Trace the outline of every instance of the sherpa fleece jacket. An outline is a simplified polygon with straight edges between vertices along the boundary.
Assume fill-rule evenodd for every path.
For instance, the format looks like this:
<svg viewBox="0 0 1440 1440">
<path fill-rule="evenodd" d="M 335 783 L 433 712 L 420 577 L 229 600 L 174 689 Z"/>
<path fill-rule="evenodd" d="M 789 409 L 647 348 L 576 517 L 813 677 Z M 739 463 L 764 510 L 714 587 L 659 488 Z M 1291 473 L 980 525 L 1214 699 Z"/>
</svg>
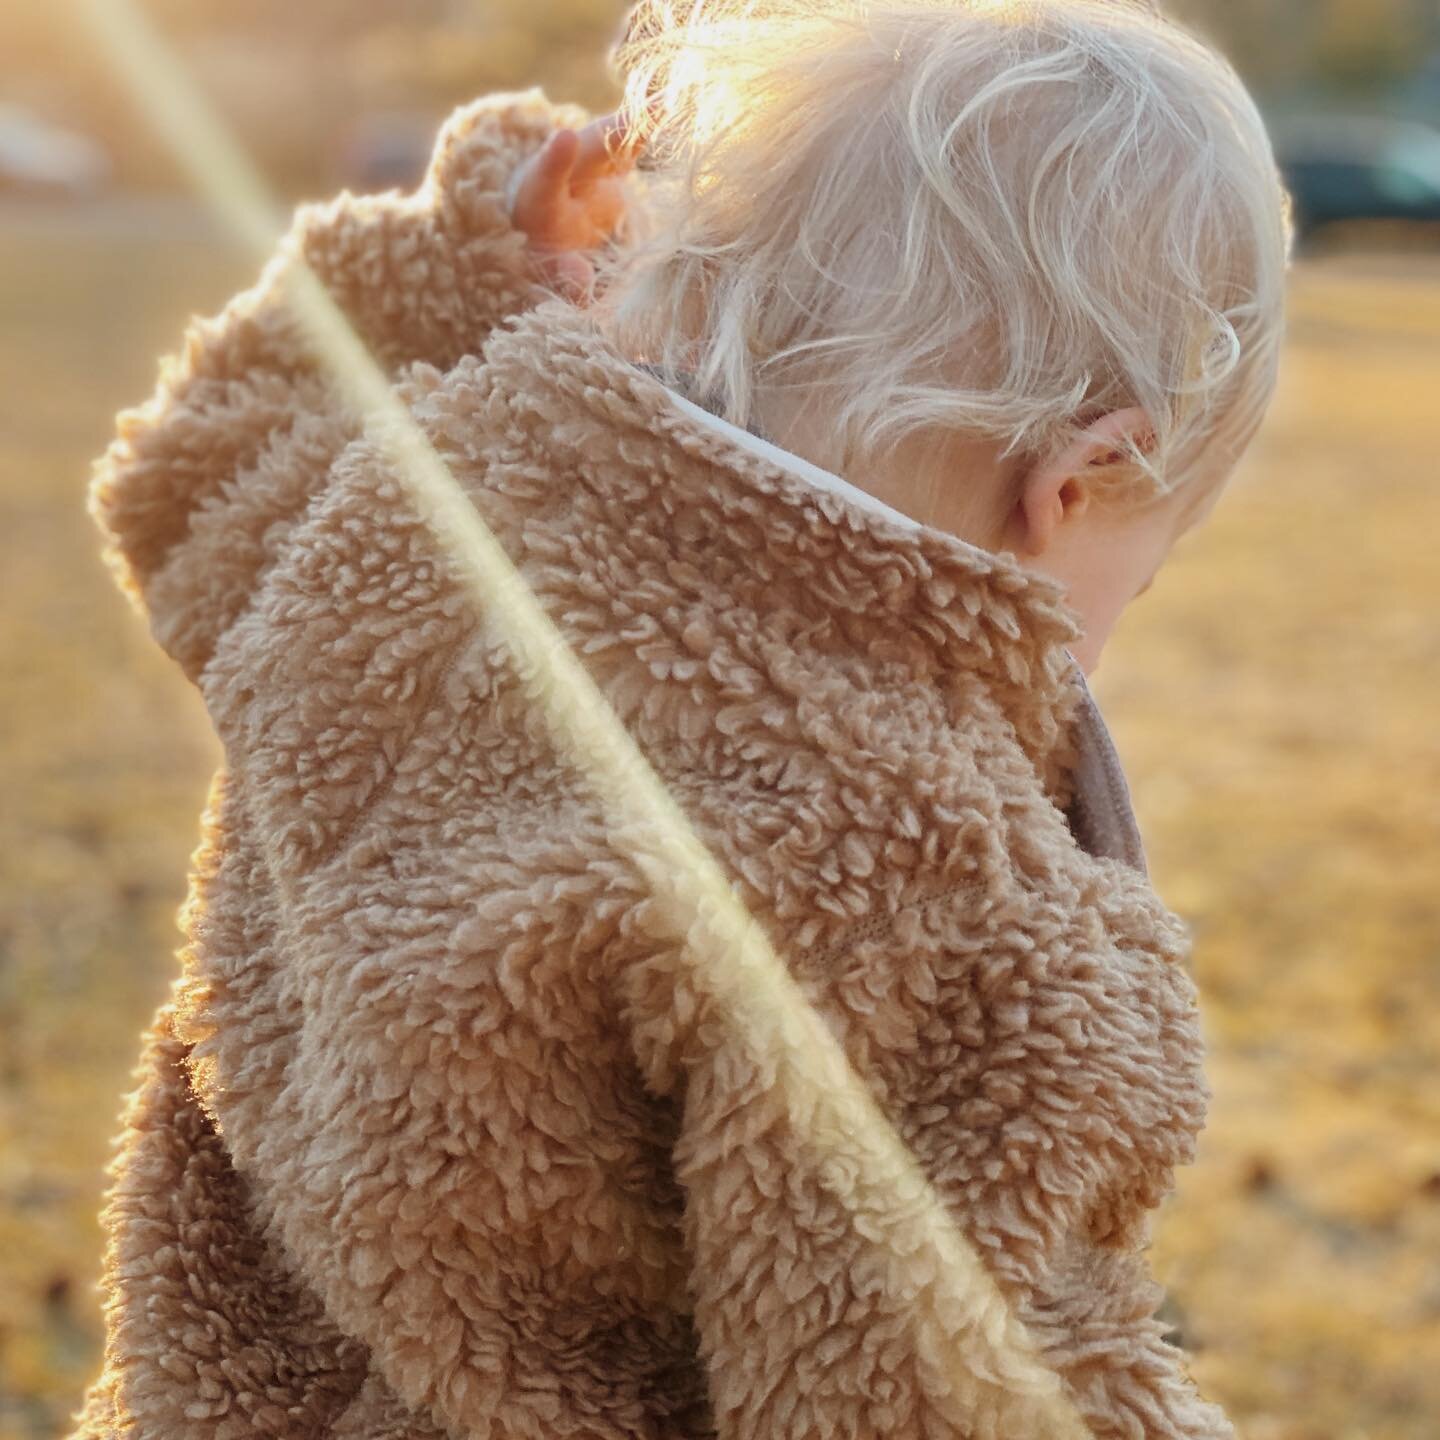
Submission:
<svg viewBox="0 0 1440 1440">
<path fill-rule="evenodd" d="M 730 435 L 607 344 L 589 312 L 535 290 L 503 200 L 508 177 L 556 126 L 588 118 L 535 92 L 484 98 L 451 117 L 420 190 L 306 206 L 259 284 L 192 329 L 149 404 L 124 414 L 92 489 L 113 565 L 161 644 L 199 688 L 223 745 L 185 908 L 181 973 L 148 1032 L 106 1193 L 105 1360 L 77 1418 L 76 1440 L 939 1440 L 1045 1440 L 1007 1431 L 1001 1407 L 963 1404 L 916 1338 L 924 1266 L 878 1255 L 776 1100 L 775 1078 L 686 979 L 683 938 L 657 932 L 647 881 L 618 851 L 585 777 L 559 757 L 510 661 L 352 407 L 319 370 L 282 299 L 283 272 L 302 255 L 342 304 L 464 489 L 718 860 L 1099 1440 L 1218 1440 L 1233 1433 L 1167 1341 L 1145 1255 L 1149 1217 L 1193 1155 L 1209 1096 L 1186 931 L 1143 874 L 1114 757 L 1067 647 L 1079 631 L 1060 587 L 1015 561 L 890 516 Z"/>
</svg>

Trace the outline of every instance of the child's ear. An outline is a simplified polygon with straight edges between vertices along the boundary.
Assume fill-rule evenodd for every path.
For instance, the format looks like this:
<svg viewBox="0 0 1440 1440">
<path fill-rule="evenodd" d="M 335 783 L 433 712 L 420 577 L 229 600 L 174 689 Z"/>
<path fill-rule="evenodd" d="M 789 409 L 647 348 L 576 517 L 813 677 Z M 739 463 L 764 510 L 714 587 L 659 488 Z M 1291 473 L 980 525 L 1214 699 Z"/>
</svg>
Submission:
<svg viewBox="0 0 1440 1440">
<path fill-rule="evenodd" d="M 1154 445 L 1154 428 L 1147 413 L 1137 406 L 1106 413 L 1080 430 L 1057 452 L 1032 467 L 1021 478 L 1011 524 L 1022 552 L 1038 557 L 1050 548 L 1062 524 L 1083 514 L 1091 501 L 1095 468 L 1121 463 L 1127 457 L 1129 444 L 1146 454 Z"/>
</svg>

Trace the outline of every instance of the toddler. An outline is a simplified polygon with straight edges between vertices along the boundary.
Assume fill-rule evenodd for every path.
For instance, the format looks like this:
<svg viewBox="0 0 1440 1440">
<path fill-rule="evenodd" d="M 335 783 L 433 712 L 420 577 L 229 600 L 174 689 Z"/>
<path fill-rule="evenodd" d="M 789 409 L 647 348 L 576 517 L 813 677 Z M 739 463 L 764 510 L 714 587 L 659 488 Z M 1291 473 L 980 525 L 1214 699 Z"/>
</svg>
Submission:
<svg viewBox="0 0 1440 1440">
<path fill-rule="evenodd" d="M 92 502 L 121 580 L 203 696 L 224 747 L 192 876 L 181 977 L 149 1030 L 107 1201 L 106 1357 L 76 1434 L 348 1440 L 851 1440 L 1229 1439 L 1227 1418 L 1195 1391 L 1144 1260 L 1149 1218 L 1194 1152 L 1209 1097 L 1185 928 L 1151 889 L 1119 765 L 1084 683 L 1117 616 L 1212 505 L 1255 431 L 1274 385 L 1289 221 L 1262 122 L 1230 68 L 1150 6 L 1121 0 L 703 4 L 683 15 L 645 0 L 617 48 L 625 104 L 599 120 L 533 92 L 480 99 L 451 118 L 420 189 L 307 207 L 257 286 L 202 323 L 98 464 Z M 303 261 L 331 290 L 461 487 L 714 857 L 923 1175 L 923 1188 L 873 1173 L 860 1138 L 821 1123 L 785 1051 L 757 1043 L 701 921 L 677 934 L 664 893 L 683 857 L 649 853 L 559 741 L 536 689 L 400 482 L 391 451 L 317 361 L 287 302 L 286 276 Z"/>
</svg>

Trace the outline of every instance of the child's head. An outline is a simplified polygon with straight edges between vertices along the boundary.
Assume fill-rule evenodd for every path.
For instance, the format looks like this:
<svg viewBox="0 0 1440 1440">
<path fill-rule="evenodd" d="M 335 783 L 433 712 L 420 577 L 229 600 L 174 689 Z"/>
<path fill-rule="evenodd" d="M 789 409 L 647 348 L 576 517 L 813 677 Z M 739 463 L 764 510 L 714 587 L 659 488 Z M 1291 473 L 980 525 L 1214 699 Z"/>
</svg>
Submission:
<svg viewBox="0 0 1440 1440">
<path fill-rule="evenodd" d="M 773 439 L 887 497 L 921 483 L 957 532 L 992 547 L 1006 543 L 1019 488 L 1048 463 L 1080 457 L 1096 508 L 1134 508 L 1152 498 L 1185 509 L 1230 474 L 1273 392 L 1289 234 L 1285 201 L 1261 118 L 1229 65 L 1139 0 L 707 0 L 680 17 L 662 0 L 642 0 L 615 57 L 627 81 L 628 124 L 644 143 L 648 166 L 639 219 L 599 302 L 608 327 L 630 351 L 696 377 L 736 424 L 760 423 Z"/>
</svg>

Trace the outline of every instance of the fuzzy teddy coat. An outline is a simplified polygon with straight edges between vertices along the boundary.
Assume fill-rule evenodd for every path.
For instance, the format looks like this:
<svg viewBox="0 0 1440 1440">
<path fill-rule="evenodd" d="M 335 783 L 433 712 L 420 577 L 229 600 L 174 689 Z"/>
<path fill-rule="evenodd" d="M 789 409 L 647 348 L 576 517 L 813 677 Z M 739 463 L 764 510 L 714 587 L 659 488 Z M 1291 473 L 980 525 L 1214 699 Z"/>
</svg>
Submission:
<svg viewBox="0 0 1440 1440">
<path fill-rule="evenodd" d="M 679 939 L 656 932 L 644 877 L 618 852 L 587 780 L 558 756 L 513 667 L 347 403 L 313 362 L 280 296 L 283 270 L 302 254 L 341 303 L 490 527 L 758 919 L 1097 1438 L 1217 1440 L 1234 1432 L 1198 1393 L 1155 1312 L 1164 1296 L 1146 1269 L 1147 1219 L 1194 1153 L 1209 1094 L 1185 929 L 1147 883 L 1114 754 L 1067 648 L 1077 628 L 1059 587 L 1002 556 L 891 518 L 739 442 L 607 345 L 587 312 L 536 292 L 504 203 L 506 180 L 554 127 L 587 117 L 531 93 L 490 97 L 456 112 L 419 191 L 306 206 L 261 283 L 192 331 L 149 404 L 125 414 L 92 490 L 112 563 L 161 644 L 199 687 L 224 747 L 193 869 L 180 977 L 148 1032 L 107 1192 L 104 1369 L 87 1392 L 76 1440 L 842 1440 L 1018 1439 L 997 1406 L 961 1407 L 915 1339 L 919 1269 L 877 1258 L 775 1099 L 775 1079 L 686 988 Z"/>
</svg>

